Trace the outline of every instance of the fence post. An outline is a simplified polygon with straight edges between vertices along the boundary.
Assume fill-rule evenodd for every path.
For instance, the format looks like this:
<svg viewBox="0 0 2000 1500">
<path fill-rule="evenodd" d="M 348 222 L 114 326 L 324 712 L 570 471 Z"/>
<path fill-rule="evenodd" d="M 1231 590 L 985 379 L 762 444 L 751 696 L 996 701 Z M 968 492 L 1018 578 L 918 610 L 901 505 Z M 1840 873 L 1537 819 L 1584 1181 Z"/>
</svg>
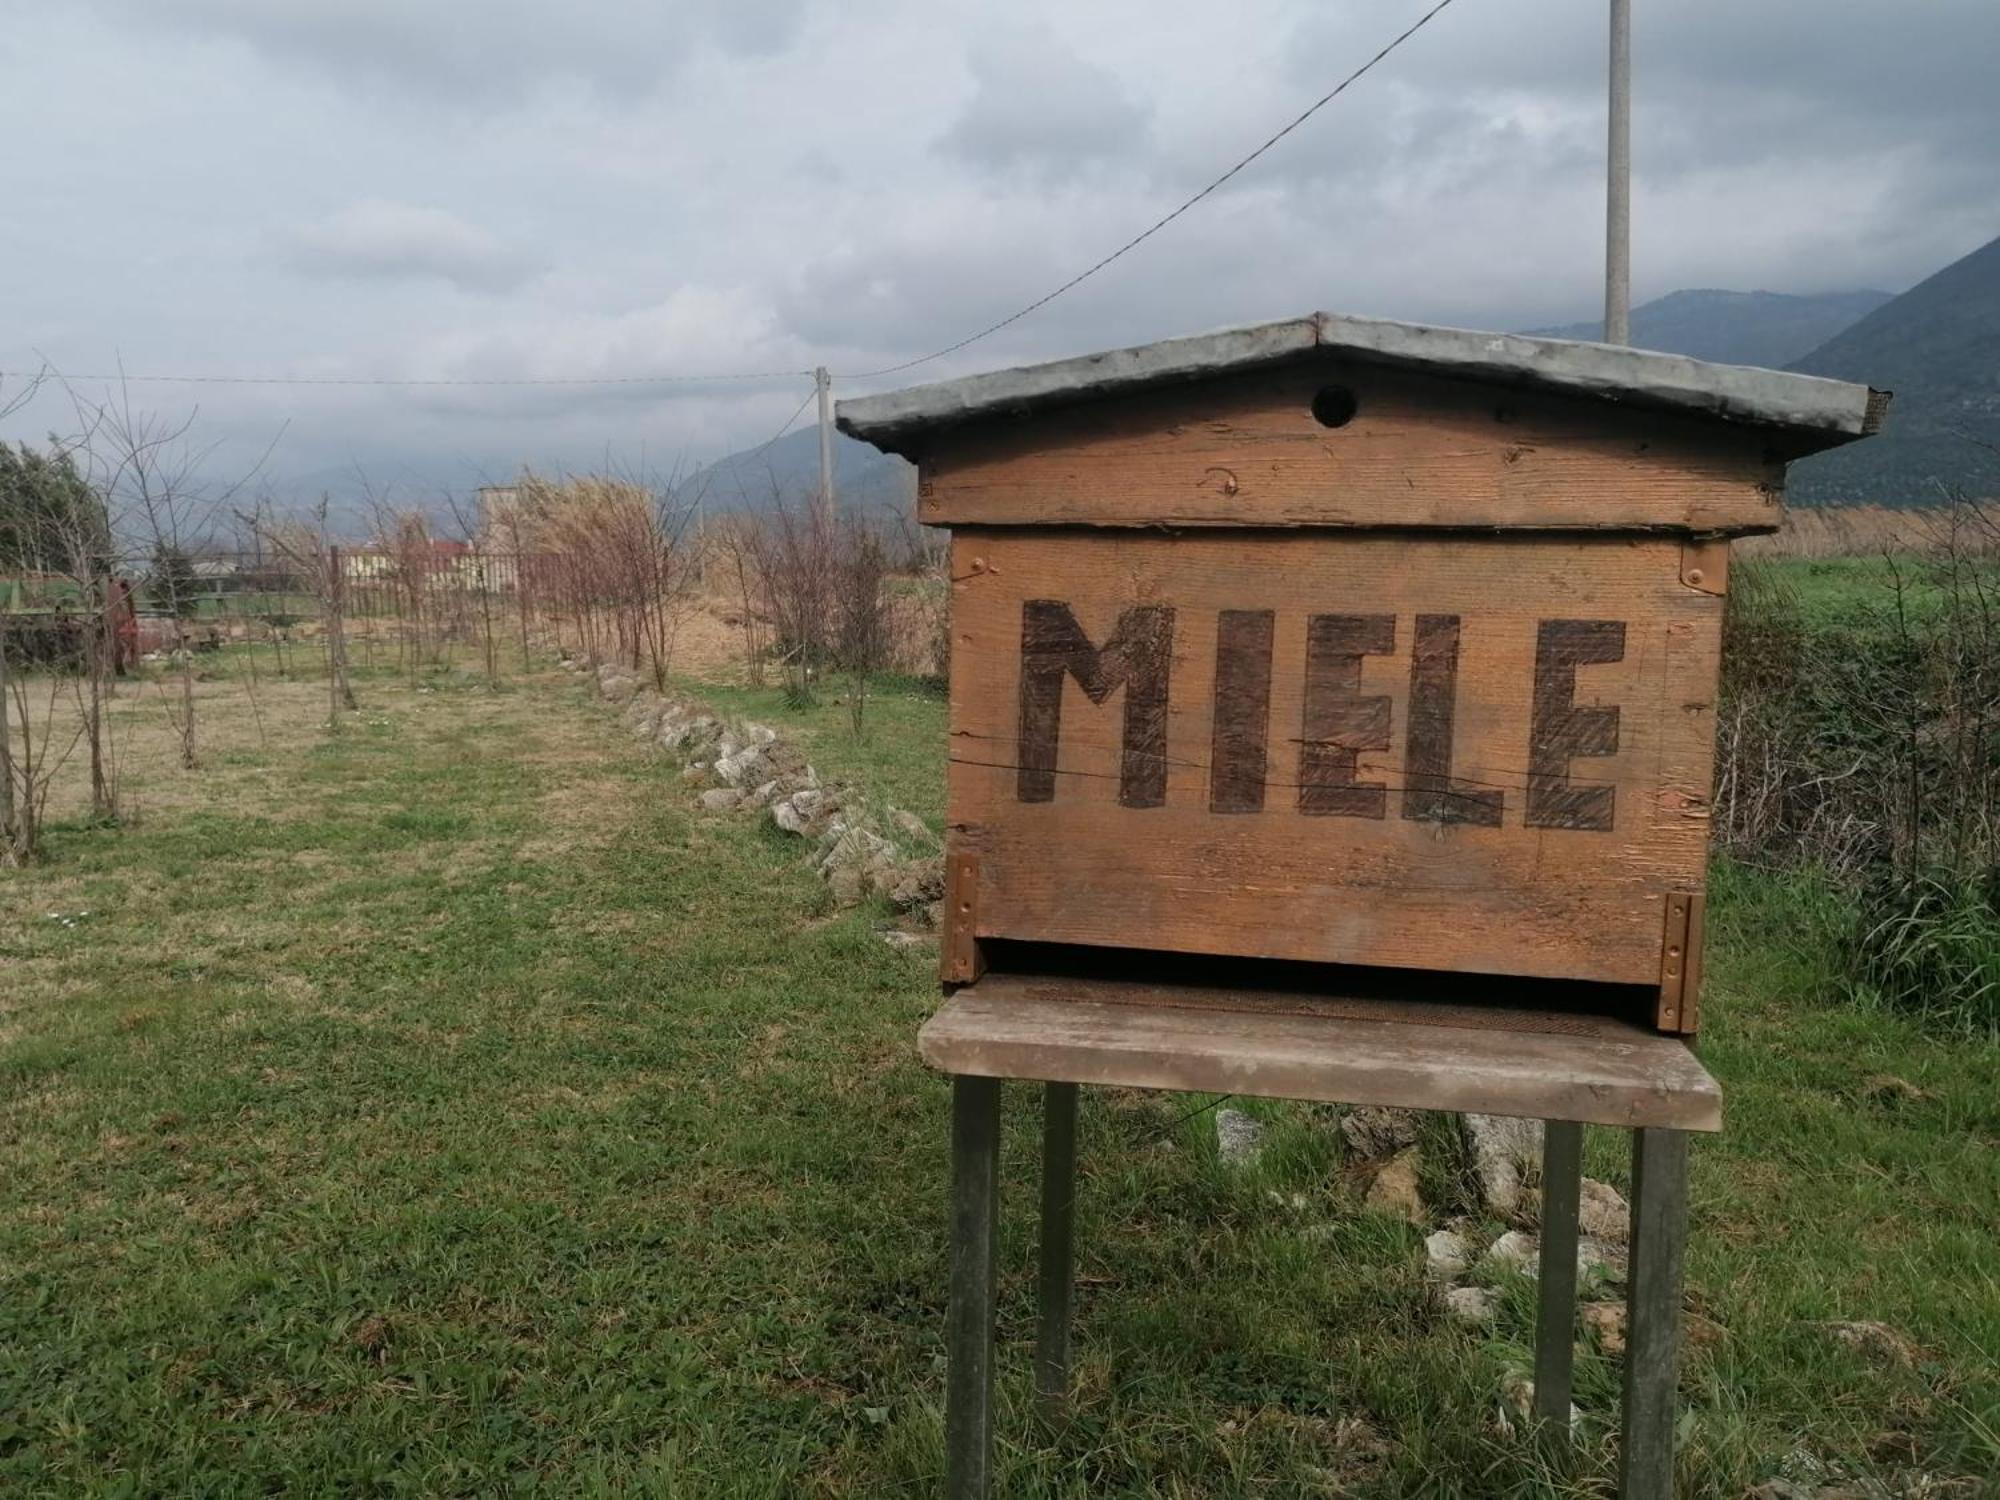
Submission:
<svg viewBox="0 0 2000 1500">
<path fill-rule="evenodd" d="M 13 759 L 8 714 L 9 685 L 5 613 L 0 611 L 0 863 L 8 863 L 13 853 L 17 831 Z"/>
</svg>

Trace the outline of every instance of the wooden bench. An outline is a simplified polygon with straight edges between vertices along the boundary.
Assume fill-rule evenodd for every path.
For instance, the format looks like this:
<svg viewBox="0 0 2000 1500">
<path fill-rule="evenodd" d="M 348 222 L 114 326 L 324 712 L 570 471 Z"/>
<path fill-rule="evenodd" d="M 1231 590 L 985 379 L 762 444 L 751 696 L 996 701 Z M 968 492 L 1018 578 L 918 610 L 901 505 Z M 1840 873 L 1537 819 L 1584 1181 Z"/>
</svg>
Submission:
<svg viewBox="0 0 2000 1500">
<path fill-rule="evenodd" d="M 924 1061 L 953 1077 L 952 1273 L 947 1441 L 951 1493 L 982 1498 L 991 1492 L 993 1312 L 997 1286 L 999 1087 L 1005 1078 L 1045 1083 L 1037 1385 L 1042 1402 L 1059 1408 L 1066 1396 L 1070 1358 L 1077 1085 L 1089 1084 L 1507 1115 L 1545 1120 L 1535 1414 L 1566 1434 L 1571 1401 L 1582 1124 L 1627 1128 L 1635 1134 L 1620 1492 L 1630 1500 L 1668 1500 L 1672 1493 L 1673 1430 L 1689 1133 L 1721 1129 L 1721 1091 L 1684 1041 L 1608 1017 L 1556 1010 L 1494 1009 L 1448 997 L 1424 1001 L 994 972 L 955 992 L 920 1030 Z M 1466 993 L 1469 980 L 1437 980 Z"/>
</svg>

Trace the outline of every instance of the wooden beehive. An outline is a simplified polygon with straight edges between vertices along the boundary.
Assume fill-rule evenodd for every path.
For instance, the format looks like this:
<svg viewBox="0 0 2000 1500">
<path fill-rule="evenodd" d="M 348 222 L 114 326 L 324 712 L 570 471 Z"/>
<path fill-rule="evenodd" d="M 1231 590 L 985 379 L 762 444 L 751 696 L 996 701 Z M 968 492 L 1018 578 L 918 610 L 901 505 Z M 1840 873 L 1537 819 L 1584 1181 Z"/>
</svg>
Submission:
<svg viewBox="0 0 2000 1500">
<path fill-rule="evenodd" d="M 952 529 L 947 982 L 975 978 L 980 944 L 991 939 L 1646 986 L 1661 1030 L 1694 1031 L 1729 538 L 1778 526 L 1786 461 L 1872 431 L 1884 399 L 1864 387 L 1624 349 L 1319 316 L 842 402 L 842 429 L 919 462 L 919 519 Z"/>
</svg>

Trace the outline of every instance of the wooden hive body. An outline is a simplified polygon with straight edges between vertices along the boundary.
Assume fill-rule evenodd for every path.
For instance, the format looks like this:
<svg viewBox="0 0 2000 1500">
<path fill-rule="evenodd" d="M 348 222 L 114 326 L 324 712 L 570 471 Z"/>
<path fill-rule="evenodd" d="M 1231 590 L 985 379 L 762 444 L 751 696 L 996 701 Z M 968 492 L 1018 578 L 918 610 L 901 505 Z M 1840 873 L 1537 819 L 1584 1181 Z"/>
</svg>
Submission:
<svg viewBox="0 0 2000 1500">
<path fill-rule="evenodd" d="M 1693 1031 L 1729 536 L 1776 527 L 1785 461 L 1802 444 L 1765 426 L 1375 362 L 1317 346 L 1254 367 L 1029 410 L 979 411 L 897 444 L 919 457 L 919 517 L 952 528 L 947 981 L 975 977 L 979 943 L 1001 940 L 1645 986 L 1661 1030 Z"/>
</svg>

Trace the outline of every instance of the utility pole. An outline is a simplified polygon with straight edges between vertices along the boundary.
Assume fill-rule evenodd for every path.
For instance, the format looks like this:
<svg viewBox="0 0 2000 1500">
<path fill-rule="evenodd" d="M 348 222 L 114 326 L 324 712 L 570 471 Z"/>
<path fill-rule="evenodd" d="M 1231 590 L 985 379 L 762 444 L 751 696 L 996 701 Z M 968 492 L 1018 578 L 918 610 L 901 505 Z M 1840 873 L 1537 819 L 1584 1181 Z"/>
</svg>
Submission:
<svg viewBox="0 0 2000 1500">
<path fill-rule="evenodd" d="M 824 522 L 831 523 L 835 511 L 833 444 L 833 408 L 829 371 L 823 365 L 814 371 L 818 404 L 820 480 L 818 501 Z"/>
<path fill-rule="evenodd" d="M 1604 342 L 1622 345 L 1630 343 L 1630 200 L 1631 0 L 1610 0 L 1606 252 Z"/>
</svg>

